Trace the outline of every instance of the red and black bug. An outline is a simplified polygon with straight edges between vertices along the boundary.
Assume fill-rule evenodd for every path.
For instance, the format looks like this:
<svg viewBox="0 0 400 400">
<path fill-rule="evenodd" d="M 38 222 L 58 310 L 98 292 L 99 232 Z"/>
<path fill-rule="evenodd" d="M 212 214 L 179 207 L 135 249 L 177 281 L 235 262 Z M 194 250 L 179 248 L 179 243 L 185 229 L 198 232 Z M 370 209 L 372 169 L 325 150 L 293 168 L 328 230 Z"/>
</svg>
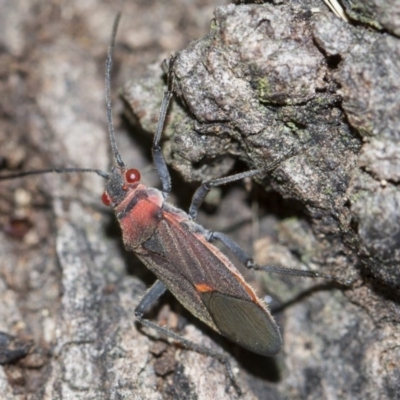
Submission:
<svg viewBox="0 0 400 400">
<path fill-rule="evenodd" d="M 93 169 L 67 168 L 57 168 L 0 177 L 4 179 L 20 176 L 52 172 L 87 172 L 96 173 L 107 180 L 102 198 L 104 204 L 113 208 L 121 229 L 125 247 L 136 254 L 159 280 L 148 290 L 135 311 L 135 316 L 143 325 L 151 327 L 181 342 L 186 346 L 202 353 L 211 355 L 226 363 L 225 355 L 192 343 L 170 331 L 155 324 L 143 317 L 166 290 L 170 291 L 187 310 L 217 332 L 250 351 L 265 356 L 272 356 L 278 353 L 282 346 L 282 339 L 278 327 L 265 304 L 230 261 L 211 241 L 220 240 L 247 268 L 285 274 L 309 277 L 320 277 L 330 280 L 334 278 L 311 271 L 291 269 L 275 266 L 257 266 L 249 255 L 225 234 L 207 230 L 195 221 L 198 210 L 207 194 L 212 187 L 229 183 L 273 169 L 293 154 L 289 152 L 287 156 L 271 164 L 264 170 L 253 170 L 203 183 L 194 195 L 188 213 L 181 210 L 166 201 L 171 189 L 170 175 L 161 151 L 160 142 L 169 103 L 173 94 L 172 79 L 169 79 L 168 90 L 164 93 L 157 129 L 154 137 L 152 150 L 154 163 L 161 181 L 162 189 L 148 188 L 140 182 L 140 171 L 126 167 L 118 151 L 115 140 L 111 109 L 110 80 L 114 42 L 120 15 L 115 20 L 106 66 L 106 98 L 109 135 L 116 165 L 109 173 Z M 234 383 L 233 376 L 227 363 L 229 374 Z M 173 58 L 168 68 L 173 71 Z"/>
</svg>

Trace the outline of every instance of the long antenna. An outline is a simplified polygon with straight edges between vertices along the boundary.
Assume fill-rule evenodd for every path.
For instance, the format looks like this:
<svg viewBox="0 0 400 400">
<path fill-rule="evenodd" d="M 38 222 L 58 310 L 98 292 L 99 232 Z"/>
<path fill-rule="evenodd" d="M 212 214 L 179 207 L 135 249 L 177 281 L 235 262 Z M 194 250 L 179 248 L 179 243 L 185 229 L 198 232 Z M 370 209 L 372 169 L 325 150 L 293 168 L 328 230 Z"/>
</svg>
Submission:
<svg viewBox="0 0 400 400">
<path fill-rule="evenodd" d="M 119 153 L 116 145 L 112 114 L 111 99 L 111 83 L 110 85 L 111 76 L 113 52 L 115 45 L 115 39 L 121 15 L 121 13 L 118 13 L 114 21 L 112 32 L 111 41 L 108 51 L 106 63 L 105 84 L 106 100 L 107 116 L 108 128 L 112 150 L 113 150 L 115 160 L 119 167 L 123 168 L 125 166 Z M 47 168 L 49 169 L 38 170 L 34 170 L 23 172 L 12 173 L 3 175 L 0 176 L 0 180 L 5 180 L 32 175 L 51 173 L 72 173 L 77 172 L 94 173 L 106 179 L 109 179 L 109 174 L 101 170 L 88 168 Z"/>
<path fill-rule="evenodd" d="M 114 47 L 115 47 L 115 39 L 121 15 L 120 11 L 116 17 L 114 21 L 110 45 L 108 51 L 106 62 L 105 85 L 106 102 L 107 114 L 108 130 L 110 138 L 111 147 L 114 155 L 114 158 L 118 166 L 122 168 L 126 167 L 118 151 L 116 142 L 115 137 L 115 133 L 112 114 L 111 95 L 111 83 L 110 85 L 111 77 L 112 63 Z"/>
<path fill-rule="evenodd" d="M 91 173 L 95 173 L 100 176 L 106 179 L 109 179 L 109 174 L 101 170 L 96 169 L 84 168 L 47 168 L 49 169 L 37 170 L 33 170 L 22 172 L 18 172 L 6 174 L 0 176 L 0 180 L 5 180 L 22 177 L 30 175 L 34 175 L 50 173 L 73 173 L 78 172 Z"/>
</svg>

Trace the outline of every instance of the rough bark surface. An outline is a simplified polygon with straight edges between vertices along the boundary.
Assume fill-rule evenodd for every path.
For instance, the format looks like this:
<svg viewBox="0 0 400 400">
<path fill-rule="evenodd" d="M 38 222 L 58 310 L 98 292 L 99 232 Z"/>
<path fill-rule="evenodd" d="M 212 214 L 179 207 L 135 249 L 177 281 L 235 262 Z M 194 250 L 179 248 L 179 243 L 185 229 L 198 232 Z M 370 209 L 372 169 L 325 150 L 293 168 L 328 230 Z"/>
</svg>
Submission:
<svg viewBox="0 0 400 400">
<path fill-rule="evenodd" d="M 114 97 L 124 83 L 123 95 L 134 111 L 134 128 L 122 114 L 122 102 L 114 101 L 117 138 L 125 163 L 141 170 L 146 184 L 159 185 L 148 154 L 155 128 L 165 82 L 161 61 L 177 51 L 174 74 L 178 99 L 172 104 L 162 146 L 168 162 L 179 174 L 173 180 L 179 204 L 187 205 L 191 186 L 185 182 L 198 182 L 248 168 L 265 168 L 294 149 L 296 154 L 273 171 L 258 176 L 258 196 L 240 184 L 224 191 L 217 212 L 199 215 L 205 226 L 220 230 L 229 229 L 229 234 L 249 251 L 254 238 L 249 200 L 260 208 L 254 252 L 259 263 L 276 263 L 290 267 L 307 267 L 355 281 L 351 289 L 304 279 L 246 274 L 261 295 L 272 294 L 277 300 L 276 315 L 285 344 L 280 355 L 270 359 L 253 355 L 216 336 L 194 320 L 170 297 L 164 298 L 152 318 L 198 343 L 228 351 L 246 399 L 275 399 L 398 398 L 400 391 L 399 279 L 400 174 L 399 133 L 400 42 L 398 20 L 400 5 L 395 1 L 343 2 L 351 22 L 339 21 L 321 1 L 276 1 L 265 4 L 227 5 L 214 10 L 222 1 L 119 2 L 89 1 L 0 1 L 0 88 L 0 166 L 5 170 L 26 170 L 57 166 L 74 166 L 107 169 L 110 163 L 104 102 L 104 64 L 112 22 L 117 11 L 124 13 L 115 52 Z M 231 386 L 226 392 L 227 379 L 223 365 L 212 359 L 162 342 L 138 329 L 134 320 L 134 309 L 153 278 L 133 256 L 122 249 L 120 234 L 111 214 L 98 204 L 103 182 L 95 175 L 48 175 L 0 182 L 0 397 L 5 399 L 120 398 L 155 399 L 231 399 L 237 395 Z"/>
</svg>

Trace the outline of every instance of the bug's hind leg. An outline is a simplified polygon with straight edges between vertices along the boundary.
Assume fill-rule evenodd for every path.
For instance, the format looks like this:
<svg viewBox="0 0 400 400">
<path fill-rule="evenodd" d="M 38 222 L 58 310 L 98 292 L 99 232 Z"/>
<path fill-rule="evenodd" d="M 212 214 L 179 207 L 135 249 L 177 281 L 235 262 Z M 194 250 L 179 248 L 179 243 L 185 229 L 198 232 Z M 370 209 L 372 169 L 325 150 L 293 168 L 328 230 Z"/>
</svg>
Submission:
<svg viewBox="0 0 400 400">
<path fill-rule="evenodd" d="M 188 349 L 211 357 L 224 364 L 231 384 L 232 384 L 239 396 L 241 396 L 242 392 L 234 376 L 228 357 L 221 352 L 215 351 L 207 347 L 202 346 L 184 338 L 168 329 L 150 321 L 142 316 L 152 308 L 160 297 L 164 294 L 167 289 L 161 281 L 157 280 L 153 285 L 146 293 L 135 310 L 135 316 L 138 322 L 144 326 L 153 329 L 160 334 L 169 337 L 178 342 Z"/>
<path fill-rule="evenodd" d="M 316 271 L 282 267 L 278 265 L 268 265 L 260 266 L 256 264 L 251 256 L 244 250 L 232 239 L 228 236 L 219 232 L 208 232 L 207 239 L 209 241 L 218 240 L 228 248 L 246 268 L 256 270 L 294 276 L 314 278 L 321 278 L 329 281 L 336 282 L 342 285 L 347 286 L 351 285 L 351 281 L 344 280 L 332 275 L 326 274 L 322 274 Z"/>
</svg>

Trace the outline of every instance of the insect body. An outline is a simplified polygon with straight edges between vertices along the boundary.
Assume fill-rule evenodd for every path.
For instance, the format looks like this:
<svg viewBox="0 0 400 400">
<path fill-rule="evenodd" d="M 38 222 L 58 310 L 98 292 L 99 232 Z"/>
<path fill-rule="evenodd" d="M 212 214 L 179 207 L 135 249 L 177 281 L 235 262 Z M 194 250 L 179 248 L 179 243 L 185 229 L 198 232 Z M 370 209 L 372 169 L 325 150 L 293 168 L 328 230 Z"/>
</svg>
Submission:
<svg viewBox="0 0 400 400">
<path fill-rule="evenodd" d="M 157 277 L 190 312 L 212 328 L 245 348 L 262 355 L 273 355 L 280 351 L 282 342 L 278 328 L 266 307 L 232 264 L 209 240 L 212 235 L 191 219 L 189 215 L 165 201 L 163 193 L 156 189 L 146 187 L 139 182 L 140 176 L 137 170 L 115 168 L 110 176 L 103 199 L 105 203 L 113 206 L 122 230 L 124 243 L 128 250 L 132 250 Z M 151 290 L 145 296 L 152 296 Z"/>
</svg>

